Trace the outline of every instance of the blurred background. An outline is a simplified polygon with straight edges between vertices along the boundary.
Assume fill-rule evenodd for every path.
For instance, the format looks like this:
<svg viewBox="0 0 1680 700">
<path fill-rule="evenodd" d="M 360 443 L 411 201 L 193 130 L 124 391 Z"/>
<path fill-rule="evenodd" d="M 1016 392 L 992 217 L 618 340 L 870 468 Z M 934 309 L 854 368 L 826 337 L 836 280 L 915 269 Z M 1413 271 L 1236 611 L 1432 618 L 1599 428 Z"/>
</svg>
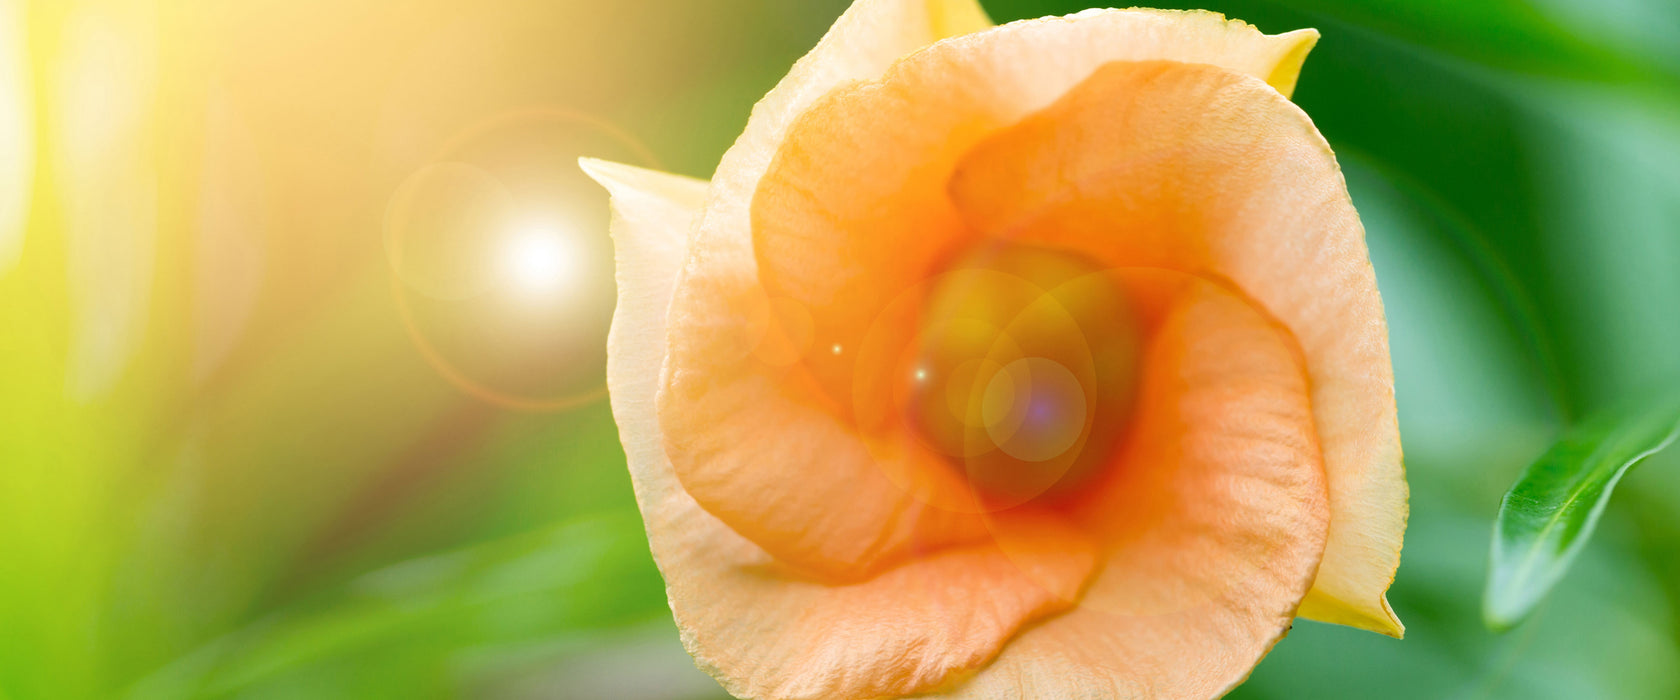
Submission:
<svg viewBox="0 0 1680 700">
<path fill-rule="evenodd" d="M 723 696 L 681 650 L 646 543 L 601 384 L 613 286 L 604 194 L 575 170 L 585 154 L 707 177 L 759 98 L 844 10 L 845 0 L 0 0 L 0 698 L 630 698 L 688 700 Z M 1641 468 L 1620 491 L 1585 558 L 1533 620 L 1502 637 L 1484 631 L 1478 615 L 1492 518 L 1504 489 L 1572 420 L 1680 372 L 1680 5 L 1670 0 L 1206 0 L 1198 4 L 1277 32 L 1311 26 L 1323 33 L 1295 96 L 1336 148 L 1363 218 L 1389 315 L 1413 505 L 1406 550 L 1391 601 L 1409 629 L 1405 642 L 1303 621 L 1235 695 L 1241 698 L 1674 698 L 1680 688 L 1680 460 L 1673 451 Z M 1082 0 L 984 0 L 996 21 L 1083 10 Z"/>
</svg>

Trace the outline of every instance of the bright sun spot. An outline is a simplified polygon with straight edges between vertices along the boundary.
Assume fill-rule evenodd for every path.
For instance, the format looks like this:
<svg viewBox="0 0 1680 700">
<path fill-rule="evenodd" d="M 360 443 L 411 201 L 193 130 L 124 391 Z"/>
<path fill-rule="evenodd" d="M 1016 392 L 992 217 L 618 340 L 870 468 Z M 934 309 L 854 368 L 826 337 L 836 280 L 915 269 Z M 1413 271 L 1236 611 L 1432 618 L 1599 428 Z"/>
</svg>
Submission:
<svg viewBox="0 0 1680 700">
<path fill-rule="evenodd" d="M 502 261 L 507 278 L 516 289 L 528 295 L 550 297 L 575 287 L 582 272 L 582 252 L 578 248 L 578 242 L 553 226 L 538 225 L 522 228 L 515 232 L 504 245 Z"/>
</svg>

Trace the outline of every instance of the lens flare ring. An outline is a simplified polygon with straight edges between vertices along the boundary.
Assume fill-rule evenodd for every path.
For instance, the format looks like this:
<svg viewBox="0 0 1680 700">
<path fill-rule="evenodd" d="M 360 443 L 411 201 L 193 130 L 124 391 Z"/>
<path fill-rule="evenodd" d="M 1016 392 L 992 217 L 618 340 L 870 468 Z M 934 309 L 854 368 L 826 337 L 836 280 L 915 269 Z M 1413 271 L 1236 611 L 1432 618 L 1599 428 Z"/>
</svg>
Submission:
<svg viewBox="0 0 1680 700">
<path fill-rule="evenodd" d="M 595 403 L 608 395 L 604 374 L 586 390 L 551 396 L 522 395 L 502 389 L 471 375 L 445 354 L 423 329 L 411 295 L 414 276 L 406 268 L 410 261 L 402 236 L 407 224 L 403 188 L 399 188 L 387 206 L 384 229 L 391 294 L 405 331 L 424 360 L 446 381 L 479 400 L 509 409 L 532 412 L 552 412 L 568 410 Z M 526 307 L 541 306 L 532 302 L 558 299 L 582 284 L 586 265 L 575 230 L 569 230 L 544 219 L 522 220 L 511 217 L 490 227 L 502 236 L 501 246 L 495 246 L 487 269 L 501 282 L 499 291 Z M 495 134 L 517 128 L 561 124 L 593 132 L 624 149 L 644 166 L 659 168 L 658 157 L 628 132 L 598 117 L 567 108 L 538 107 L 501 114 L 476 123 L 445 143 L 410 179 L 432 168 L 460 164 L 469 148 Z M 486 293 L 485 280 L 475 280 L 468 274 L 464 289 L 453 290 L 468 297 Z"/>
</svg>

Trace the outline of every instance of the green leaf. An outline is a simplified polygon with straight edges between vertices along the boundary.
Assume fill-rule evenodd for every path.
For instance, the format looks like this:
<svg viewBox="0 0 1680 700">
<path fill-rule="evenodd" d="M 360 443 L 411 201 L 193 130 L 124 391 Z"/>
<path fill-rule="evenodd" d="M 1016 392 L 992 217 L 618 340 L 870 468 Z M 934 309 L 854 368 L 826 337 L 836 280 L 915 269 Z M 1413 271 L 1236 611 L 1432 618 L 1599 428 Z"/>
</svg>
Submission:
<svg viewBox="0 0 1680 700">
<path fill-rule="evenodd" d="M 587 646 L 615 630 L 669 619 L 662 584 L 649 554 L 639 515 L 631 508 L 574 519 L 528 533 L 406 561 L 369 573 L 346 584 L 342 591 L 258 619 L 157 670 L 118 696 L 131 700 L 220 700 L 262 697 L 356 698 L 373 697 L 434 698 L 468 696 L 461 687 L 484 679 L 469 671 L 473 663 L 495 668 L 567 640 Z"/>
<path fill-rule="evenodd" d="M 1485 623 L 1499 631 L 1521 622 L 1565 573 L 1593 531 L 1618 481 L 1636 464 L 1680 439 L 1680 396 L 1669 395 L 1660 401 L 1603 415 L 1575 429 L 1530 466 L 1504 498 L 1494 528 L 1491 568 L 1483 606 Z"/>
</svg>

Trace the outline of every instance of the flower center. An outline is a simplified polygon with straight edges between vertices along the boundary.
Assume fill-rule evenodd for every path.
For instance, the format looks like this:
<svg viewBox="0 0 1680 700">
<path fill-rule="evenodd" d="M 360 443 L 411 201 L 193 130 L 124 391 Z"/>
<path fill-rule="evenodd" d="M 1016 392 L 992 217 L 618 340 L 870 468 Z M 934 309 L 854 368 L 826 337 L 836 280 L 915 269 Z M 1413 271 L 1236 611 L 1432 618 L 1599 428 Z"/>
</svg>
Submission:
<svg viewBox="0 0 1680 700">
<path fill-rule="evenodd" d="M 1075 493 L 1107 465 L 1129 417 L 1136 383 L 1139 333 L 1132 308 L 1116 277 L 1083 256 L 1044 248 L 993 242 L 972 249 L 955 259 L 932 283 L 919 324 L 908 411 L 924 442 L 950 458 L 993 505 L 1007 507 L 1041 497 L 1059 497 Z"/>
</svg>

